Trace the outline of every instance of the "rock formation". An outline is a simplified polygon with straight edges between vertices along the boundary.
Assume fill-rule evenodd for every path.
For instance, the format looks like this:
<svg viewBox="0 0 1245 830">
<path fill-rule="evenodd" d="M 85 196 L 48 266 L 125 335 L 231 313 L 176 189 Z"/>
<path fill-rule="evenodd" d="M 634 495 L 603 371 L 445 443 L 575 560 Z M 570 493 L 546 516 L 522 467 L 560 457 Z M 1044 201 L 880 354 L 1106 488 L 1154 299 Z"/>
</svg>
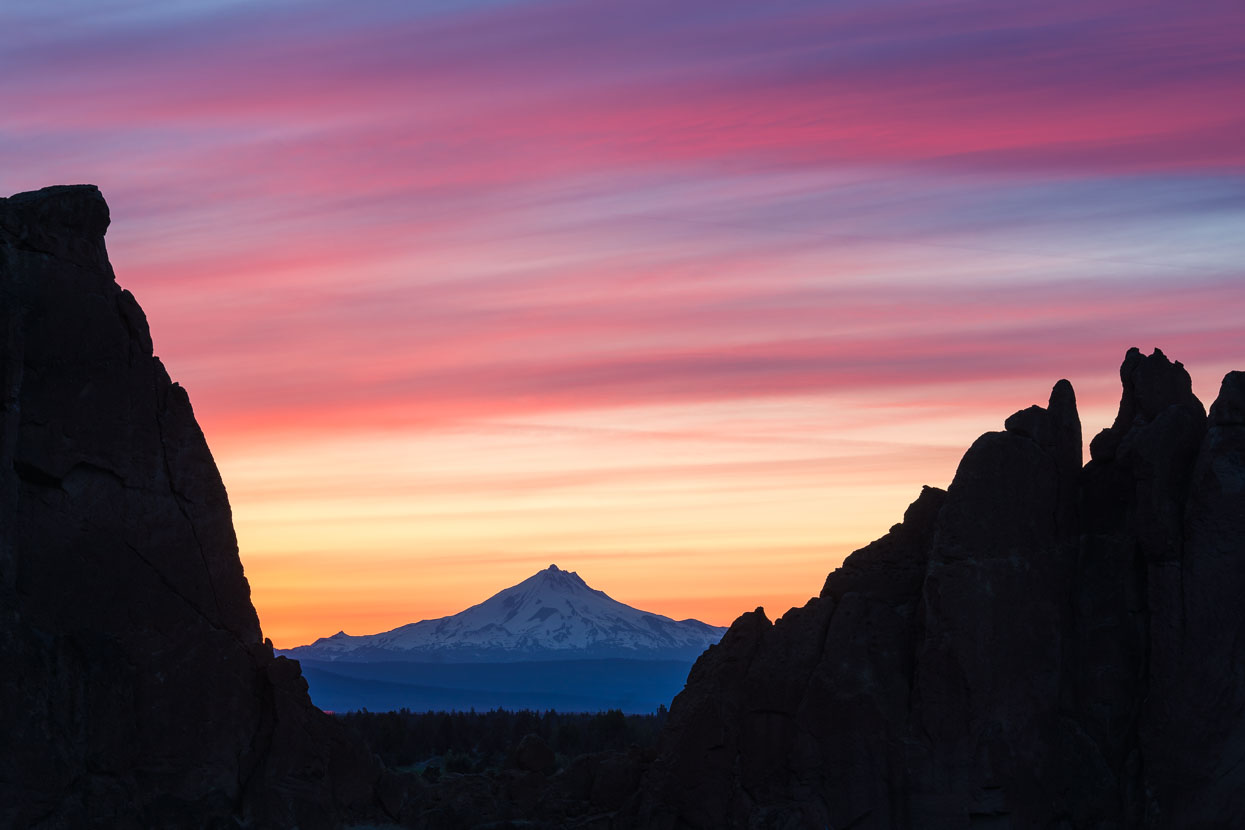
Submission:
<svg viewBox="0 0 1245 830">
<path fill-rule="evenodd" d="M 297 663 L 275 656 L 262 635 L 238 555 L 226 493 L 186 396 L 155 358 L 144 314 L 130 294 L 116 286 L 102 240 L 110 217 L 98 189 L 62 186 L 0 200 L 0 798 L 0 827 L 329 827 L 349 817 L 399 817 L 411 826 L 432 828 L 535 817 L 529 825 L 682 828 L 923 827 L 1181 828 L 1245 826 L 1245 373 L 1230 373 L 1207 416 L 1181 364 L 1130 349 L 1121 370 L 1123 396 L 1115 423 L 1094 438 L 1085 467 L 1073 389 L 1058 382 L 1046 406 L 1021 410 L 971 446 L 946 492 L 927 487 L 886 536 L 850 556 L 815 598 L 771 624 L 761 609 L 743 616 L 698 660 L 674 705 L 656 759 L 623 753 L 577 760 L 548 780 L 549 752 L 530 741 L 512 770 L 495 780 L 464 776 L 416 794 L 311 704 Z"/>
<path fill-rule="evenodd" d="M 134 297 L 116 284 L 103 245 L 110 212 L 96 187 L 53 187 L 0 200 L 0 540 L 0 826 L 31 828 L 126 827 L 331 827 L 345 815 L 373 811 L 382 772 L 373 757 L 310 703 L 297 663 L 275 657 L 262 636 L 238 554 L 226 493 L 184 390 L 171 380 L 154 354 L 146 320 Z"/>
<path fill-rule="evenodd" d="M 966 828 L 970 827 L 1161 828 L 1245 826 L 1245 500 L 1245 372 L 1228 374 L 1208 419 L 1181 364 L 1132 349 L 1122 367 L 1123 396 L 1115 423 L 1092 440 L 1090 463 L 1081 467 L 1081 431 L 1071 385 L 1057 383 L 1046 408 L 1032 407 L 1007 418 L 1004 431 L 984 435 L 967 451 L 947 492 L 926 488 L 886 536 L 850 556 L 814 599 L 771 624 L 761 609 L 739 617 L 719 644 L 703 654 L 673 705 L 661 748 L 629 810 L 634 826 L 665 828 Z"/>
</svg>

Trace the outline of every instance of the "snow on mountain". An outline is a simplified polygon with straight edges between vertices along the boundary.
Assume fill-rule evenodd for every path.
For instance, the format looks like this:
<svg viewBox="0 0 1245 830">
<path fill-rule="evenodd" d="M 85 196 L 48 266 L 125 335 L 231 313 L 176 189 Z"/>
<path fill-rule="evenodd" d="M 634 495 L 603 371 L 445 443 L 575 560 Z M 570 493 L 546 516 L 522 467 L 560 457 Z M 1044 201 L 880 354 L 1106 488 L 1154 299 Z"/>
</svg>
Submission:
<svg viewBox="0 0 1245 830">
<path fill-rule="evenodd" d="M 281 653 L 300 659 L 331 661 L 426 661 L 471 662 L 629 657 L 639 659 L 693 659 L 721 638 L 727 629 L 692 620 L 676 621 L 664 616 L 632 608 L 587 585 L 577 574 L 552 566 L 472 607 L 451 616 L 408 624 L 387 632 L 353 637 L 342 632 Z"/>
</svg>

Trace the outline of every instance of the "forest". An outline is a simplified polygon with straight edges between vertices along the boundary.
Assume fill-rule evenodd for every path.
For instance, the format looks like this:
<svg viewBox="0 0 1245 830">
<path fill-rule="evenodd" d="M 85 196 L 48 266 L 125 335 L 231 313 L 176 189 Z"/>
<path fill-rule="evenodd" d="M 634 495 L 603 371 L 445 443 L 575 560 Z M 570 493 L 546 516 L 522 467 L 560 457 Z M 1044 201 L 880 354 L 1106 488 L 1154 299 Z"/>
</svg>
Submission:
<svg viewBox="0 0 1245 830">
<path fill-rule="evenodd" d="M 557 769 L 579 756 L 634 748 L 644 751 L 655 749 L 658 735 L 669 713 L 662 705 L 655 714 L 626 714 L 616 709 L 595 713 L 562 713 L 552 710 L 545 711 L 496 709 L 485 712 L 440 711 L 414 712 L 405 709 L 386 712 L 361 711 L 334 715 L 347 729 L 359 735 L 389 768 L 418 772 L 433 782 L 443 773 L 481 773 L 515 765 L 515 755 L 523 739 L 533 735 L 553 752 Z"/>
</svg>

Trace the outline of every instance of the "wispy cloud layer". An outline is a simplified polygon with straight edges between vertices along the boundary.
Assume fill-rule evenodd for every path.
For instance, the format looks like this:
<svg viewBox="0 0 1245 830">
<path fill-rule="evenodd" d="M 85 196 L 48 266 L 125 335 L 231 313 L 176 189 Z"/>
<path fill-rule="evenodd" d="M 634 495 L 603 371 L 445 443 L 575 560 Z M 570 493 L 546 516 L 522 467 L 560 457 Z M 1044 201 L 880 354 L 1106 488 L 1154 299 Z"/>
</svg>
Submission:
<svg viewBox="0 0 1245 830">
<path fill-rule="evenodd" d="M 591 558 L 605 587 L 698 612 L 718 621 L 762 602 L 786 604 L 813 590 L 842 552 L 886 528 L 921 482 L 947 483 L 955 449 L 1068 374 L 1088 415 L 1106 418 L 1116 395 L 1112 370 L 1127 346 L 1161 347 L 1190 366 L 1205 397 L 1228 368 L 1245 366 L 1245 118 L 1236 102 L 1245 86 L 1245 9 L 1236 1 L 1182 6 L 1105 0 L 1010 5 L 991 2 L 365 2 L 16 2 L 0 8 L 0 192 L 74 181 L 100 183 L 114 211 L 109 243 L 119 278 L 146 306 L 161 355 L 190 392 L 231 485 L 246 561 L 266 628 L 282 645 L 338 629 L 333 590 L 388 591 L 357 630 L 453 611 L 498 585 L 464 564 L 501 558 L 517 578 L 556 555 Z M 414 513 L 369 494 L 384 518 L 361 517 L 356 493 L 403 493 Z M 421 460 L 453 450 L 454 472 L 422 478 Z M 650 554 L 675 549 L 660 589 L 652 587 Z M 374 442 L 413 449 L 404 465 L 387 464 Z M 827 456 L 829 439 L 862 440 L 855 452 Z M 736 456 L 742 423 L 748 434 L 771 436 Z M 600 433 L 643 421 L 642 436 Z M 311 515 L 339 531 L 306 530 Z M 342 469 L 367 474 L 343 487 Z"/>
</svg>

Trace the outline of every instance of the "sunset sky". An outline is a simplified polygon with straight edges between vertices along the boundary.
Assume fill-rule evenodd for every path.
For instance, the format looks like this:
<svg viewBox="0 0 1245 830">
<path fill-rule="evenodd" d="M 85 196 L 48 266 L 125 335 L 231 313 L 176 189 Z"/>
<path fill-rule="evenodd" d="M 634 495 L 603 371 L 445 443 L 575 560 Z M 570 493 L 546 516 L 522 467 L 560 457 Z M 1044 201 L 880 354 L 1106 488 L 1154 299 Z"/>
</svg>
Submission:
<svg viewBox="0 0 1245 830">
<path fill-rule="evenodd" d="M 813 594 L 845 554 L 887 531 L 924 484 L 946 486 L 965 447 L 1067 376 L 1077 389 L 1087 439 L 1111 420 L 1119 396 L 1118 367 L 1127 347 L 1159 348 L 1188 366 L 1207 405 L 1226 370 L 1245 369 L 1245 3 L 1115 0 L 745 3 L 722 0 L 550 2 L 241 2 L 237 0 L 6 0 L 0 7 L 0 196 L 60 183 L 97 183 L 113 210 L 107 245 L 118 279 L 145 307 L 159 356 L 189 394 L 230 492 L 241 552 L 265 634 L 285 648 L 342 630 L 360 635 L 458 611 L 554 562 L 629 605 L 723 625 L 760 604 L 774 617 Z"/>
</svg>

